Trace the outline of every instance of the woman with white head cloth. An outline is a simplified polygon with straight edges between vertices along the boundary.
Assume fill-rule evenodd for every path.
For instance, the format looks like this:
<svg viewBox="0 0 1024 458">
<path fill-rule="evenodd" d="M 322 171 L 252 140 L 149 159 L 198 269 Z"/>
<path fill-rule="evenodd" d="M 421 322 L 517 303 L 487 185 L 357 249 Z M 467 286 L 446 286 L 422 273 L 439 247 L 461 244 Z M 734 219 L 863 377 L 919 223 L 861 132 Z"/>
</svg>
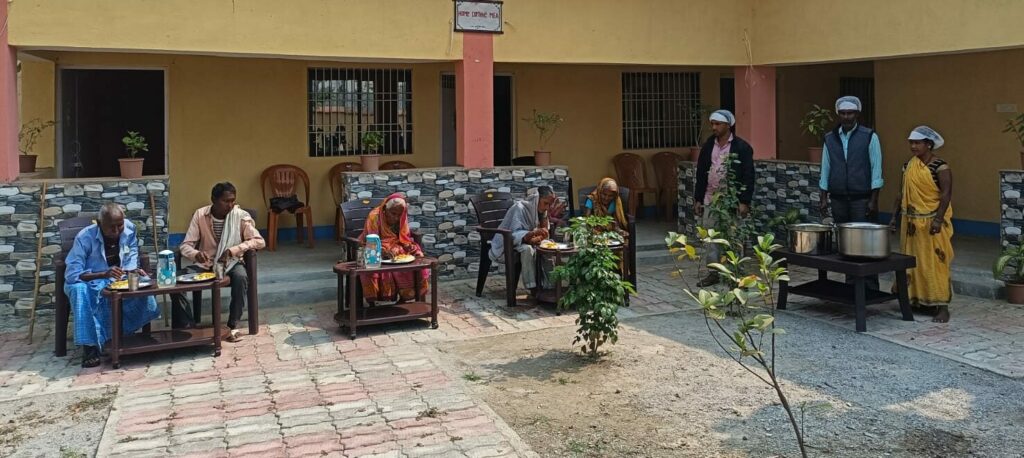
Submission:
<svg viewBox="0 0 1024 458">
<path fill-rule="evenodd" d="M 950 317 L 948 306 L 952 297 L 950 267 L 954 256 L 951 240 L 953 234 L 951 201 L 952 195 L 952 173 L 947 163 L 935 155 L 934 151 L 942 147 L 945 141 L 935 130 L 927 126 L 920 126 L 913 129 L 908 138 L 913 157 L 903 166 L 903 182 L 900 194 L 897 199 L 890 227 L 895 232 L 899 222 L 902 226 L 900 245 L 904 254 L 916 257 L 917 266 L 908 273 L 908 296 L 915 307 L 932 307 L 937 308 L 933 322 L 946 323 Z"/>
</svg>

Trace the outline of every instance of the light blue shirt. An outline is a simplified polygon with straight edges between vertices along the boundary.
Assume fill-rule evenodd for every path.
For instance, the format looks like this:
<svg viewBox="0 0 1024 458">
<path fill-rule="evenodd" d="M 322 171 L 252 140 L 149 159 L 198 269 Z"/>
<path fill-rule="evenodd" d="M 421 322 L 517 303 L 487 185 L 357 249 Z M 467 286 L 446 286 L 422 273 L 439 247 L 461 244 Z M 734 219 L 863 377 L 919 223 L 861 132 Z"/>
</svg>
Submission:
<svg viewBox="0 0 1024 458">
<path fill-rule="evenodd" d="M 616 205 L 614 199 L 608 206 L 608 212 L 610 215 L 614 215 L 616 210 Z M 593 210 L 593 204 L 592 199 L 588 198 L 585 202 L 585 208 Z"/>
<path fill-rule="evenodd" d="M 879 139 L 876 133 L 872 132 L 872 136 L 869 145 L 869 159 L 871 170 L 871 187 L 873 190 L 882 188 L 884 184 L 882 173 L 882 154 Z M 829 156 L 827 145 L 824 145 L 822 156 L 821 170 L 821 174 L 819 186 L 823 191 L 828 191 L 828 183 L 830 171 Z M 849 132 L 839 129 L 839 138 L 843 147 L 844 157 L 848 157 L 848 144 L 851 134 L 857 129 L 856 125 Z"/>
<path fill-rule="evenodd" d="M 68 285 L 80 282 L 82 274 L 104 272 L 109 270 L 105 255 L 102 232 L 97 224 L 93 224 L 80 231 L 76 237 L 72 248 L 65 259 L 66 266 L 65 281 Z M 127 218 L 124 223 L 124 229 L 119 238 L 120 267 L 126 271 L 138 269 L 138 241 L 134 226 Z"/>
</svg>

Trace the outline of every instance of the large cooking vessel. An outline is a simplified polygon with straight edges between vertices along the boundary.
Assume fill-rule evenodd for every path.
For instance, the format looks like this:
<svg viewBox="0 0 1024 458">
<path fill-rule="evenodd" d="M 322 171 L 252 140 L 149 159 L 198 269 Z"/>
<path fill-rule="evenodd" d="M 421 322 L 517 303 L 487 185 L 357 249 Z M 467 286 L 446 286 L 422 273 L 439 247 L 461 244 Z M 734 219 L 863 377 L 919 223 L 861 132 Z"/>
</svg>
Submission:
<svg viewBox="0 0 1024 458">
<path fill-rule="evenodd" d="M 841 254 L 848 257 L 868 259 L 884 259 L 890 256 L 890 230 L 889 226 L 871 223 L 843 223 L 838 226 L 839 249 Z"/>
<path fill-rule="evenodd" d="M 822 224 L 804 223 L 806 224 L 792 224 L 787 226 L 789 238 L 789 247 L 792 252 L 800 254 L 817 255 L 827 255 L 833 253 L 833 226 Z"/>
</svg>

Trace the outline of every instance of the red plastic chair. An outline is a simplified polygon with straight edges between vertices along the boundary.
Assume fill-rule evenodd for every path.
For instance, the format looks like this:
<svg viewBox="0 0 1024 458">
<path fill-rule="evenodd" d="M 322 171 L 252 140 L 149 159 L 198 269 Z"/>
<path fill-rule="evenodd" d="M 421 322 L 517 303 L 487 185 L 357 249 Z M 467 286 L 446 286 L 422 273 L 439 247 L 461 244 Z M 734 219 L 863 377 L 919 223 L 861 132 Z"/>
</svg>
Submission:
<svg viewBox="0 0 1024 458">
<path fill-rule="evenodd" d="M 642 201 L 642 193 L 649 193 L 653 194 L 657 197 L 658 189 L 648 185 L 646 173 L 646 164 L 642 156 L 631 153 L 622 153 L 615 156 L 612 160 L 616 172 L 618 185 L 630 188 L 631 191 L 628 205 L 629 213 L 638 216 L 638 209 L 639 205 Z"/>
<path fill-rule="evenodd" d="M 300 168 L 292 165 L 278 164 L 264 170 L 260 178 L 263 200 L 267 203 L 268 223 L 268 234 L 267 249 L 275 252 L 277 244 L 278 219 L 281 214 L 273 211 L 270 206 L 270 202 L 267 195 L 267 188 L 270 187 L 271 197 L 281 197 L 298 196 L 296 185 L 301 181 L 305 195 L 305 200 L 301 200 L 303 206 L 291 212 L 296 215 L 297 240 L 301 244 L 304 240 L 303 230 L 308 239 L 309 249 L 314 247 L 312 207 L 310 201 L 310 183 L 307 173 Z"/>
</svg>

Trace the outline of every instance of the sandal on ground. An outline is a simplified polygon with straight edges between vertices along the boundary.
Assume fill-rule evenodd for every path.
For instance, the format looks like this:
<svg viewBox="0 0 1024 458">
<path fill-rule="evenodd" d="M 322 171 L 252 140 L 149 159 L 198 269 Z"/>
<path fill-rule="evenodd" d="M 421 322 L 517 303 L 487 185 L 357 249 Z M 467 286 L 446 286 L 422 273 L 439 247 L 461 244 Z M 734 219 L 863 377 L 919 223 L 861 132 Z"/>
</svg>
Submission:
<svg viewBox="0 0 1024 458">
<path fill-rule="evenodd" d="M 98 366 L 101 364 L 101 360 L 100 353 L 98 348 L 94 346 L 83 346 L 82 367 L 85 368 L 89 368 Z"/>
<path fill-rule="evenodd" d="M 242 338 L 239 330 L 235 329 L 230 329 L 225 340 L 232 343 L 239 342 Z"/>
</svg>

